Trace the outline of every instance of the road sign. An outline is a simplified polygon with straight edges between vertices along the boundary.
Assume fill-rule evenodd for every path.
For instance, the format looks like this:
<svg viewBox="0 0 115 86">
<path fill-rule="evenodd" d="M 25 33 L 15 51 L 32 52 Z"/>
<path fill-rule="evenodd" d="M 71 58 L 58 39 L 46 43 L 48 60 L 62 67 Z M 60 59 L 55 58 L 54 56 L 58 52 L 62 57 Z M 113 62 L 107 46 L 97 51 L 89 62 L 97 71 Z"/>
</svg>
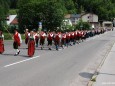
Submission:
<svg viewBox="0 0 115 86">
<path fill-rule="evenodd" d="M 42 29 L 42 22 L 40 22 L 38 24 L 40 29 L 41 27 Z"/>
</svg>

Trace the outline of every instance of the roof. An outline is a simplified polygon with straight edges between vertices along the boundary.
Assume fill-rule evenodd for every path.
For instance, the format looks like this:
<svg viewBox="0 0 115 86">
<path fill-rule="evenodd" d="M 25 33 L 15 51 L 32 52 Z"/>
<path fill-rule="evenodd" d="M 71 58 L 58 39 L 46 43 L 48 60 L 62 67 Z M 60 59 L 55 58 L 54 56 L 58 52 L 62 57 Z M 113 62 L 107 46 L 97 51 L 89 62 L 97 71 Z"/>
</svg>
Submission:
<svg viewBox="0 0 115 86">
<path fill-rule="evenodd" d="M 68 14 L 64 16 L 66 17 L 64 18 L 69 18 L 67 19 L 72 18 L 80 18 L 82 16 L 79 14 Z"/>
<path fill-rule="evenodd" d="M 7 23 L 9 26 L 10 24 L 14 19 L 17 15 L 9 15 L 9 21 L 8 19 Z"/>
<path fill-rule="evenodd" d="M 71 17 L 76 18 L 80 18 L 81 16 L 81 14 L 71 14 Z"/>
<path fill-rule="evenodd" d="M 88 14 L 98 16 L 98 15 L 91 13 L 86 13 L 81 16 L 83 16 Z"/>
<path fill-rule="evenodd" d="M 16 24 L 14 25 L 18 24 L 18 19 L 16 18 L 9 24 Z"/>
<path fill-rule="evenodd" d="M 69 14 L 65 15 L 65 18 L 70 18 L 70 15 L 72 14 Z"/>
</svg>

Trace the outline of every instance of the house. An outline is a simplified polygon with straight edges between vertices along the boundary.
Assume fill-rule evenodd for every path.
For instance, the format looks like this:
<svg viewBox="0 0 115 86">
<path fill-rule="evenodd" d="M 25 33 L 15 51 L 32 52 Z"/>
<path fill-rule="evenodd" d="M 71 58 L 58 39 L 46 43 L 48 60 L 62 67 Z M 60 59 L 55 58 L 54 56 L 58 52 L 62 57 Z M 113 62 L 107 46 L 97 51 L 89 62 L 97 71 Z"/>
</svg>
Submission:
<svg viewBox="0 0 115 86">
<path fill-rule="evenodd" d="M 98 15 L 92 13 L 89 13 L 81 15 L 81 20 L 84 22 L 89 22 L 91 24 L 92 28 L 98 28 L 99 27 L 98 16 Z"/>
<path fill-rule="evenodd" d="M 80 19 L 81 15 L 79 14 L 67 14 L 66 16 L 65 14 L 65 19 L 71 21 L 72 26 L 73 25 L 76 25 L 77 23 Z"/>
<path fill-rule="evenodd" d="M 104 29 L 109 30 L 113 29 L 113 22 L 109 21 L 103 21 L 102 26 Z"/>
<path fill-rule="evenodd" d="M 65 20 L 64 18 L 63 22 L 64 25 L 68 25 L 72 26 L 72 23 L 70 19 L 71 14 L 67 14 L 66 16 L 65 14 Z"/>
<path fill-rule="evenodd" d="M 18 20 L 16 16 L 10 24 L 11 25 L 18 25 Z"/>
<path fill-rule="evenodd" d="M 7 25 L 11 27 L 14 27 L 18 28 L 18 22 L 17 15 L 9 15 L 6 22 L 7 22 Z"/>
<path fill-rule="evenodd" d="M 13 20 L 18 16 L 16 15 L 10 15 L 6 18 L 8 18 L 6 22 L 7 22 L 7 25 L 10 25 Z"/>
<path fill-rule="evenodd" d="M 81 19 L 83 22 L 89 22 L 87 23 L 91 24 L 92 28 L 98 28 L 99 27 L 98 16 L 98 15 L 90 13 L 84 13 L 86 14 L 82 13 L 84 14 L 69 14 L 65 15 L 65 19 L 67 19 L 71 21 L 72 25 L 76 25 Z"/>
<path fill-rule="evenodd" d="M 72 25 L 76 25 L 79 21 L 81 17 L 81 15 L 79 14 L 71 14 L 70 17 L 70 19 L 72 23 Z"/>
</svg>

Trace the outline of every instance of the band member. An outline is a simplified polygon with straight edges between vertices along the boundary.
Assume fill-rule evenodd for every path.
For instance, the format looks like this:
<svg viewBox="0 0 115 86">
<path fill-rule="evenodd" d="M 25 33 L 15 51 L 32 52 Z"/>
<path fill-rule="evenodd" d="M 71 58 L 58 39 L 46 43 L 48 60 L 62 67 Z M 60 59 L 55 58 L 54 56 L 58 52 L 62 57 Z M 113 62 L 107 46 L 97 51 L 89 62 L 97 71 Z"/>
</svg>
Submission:
<svg viewBox="0 0 115 86">
<path fill-rule="evenodd" d="M 85 34 L 84 31 L 81 31 L 81 38 L 82 42 L 83 42 Z"/>
<path fill-rule="evenodd" d="M 40 40 L 41 50 L 43 50 L 44 43 L 45 41 L 46 33 L 42 31 L 40 33 Z"/>
<path fill-rule="evenodd" d="M 67 48 L 70 43 L 70 33 L 68 32 L 66 32 L 66 42 Z"/>
<path fill-rule="evenodd" d="M 64 48 L 63 45 L 66 46 L 66 34 L 64 32 L 62 35 L 61 44 L 62 48 Z"/>
<path fill-rule="evenodd" d="M 78 39 L 77 34 L 79 32 L 75 31 L 74 34 L 75 43 L 78 43 Z"/>
<path fill-rule="evenodd" d="M 39 31 L 38 34 L 36 30 L 32 30 L 34 31 L 35 41 L 36 47 L 38 47 L 39 35 Z"/>
<path fill-rule="evenodd" d="M 86 40 L 86 29 L 83 33 L 83 40 Z"/>
<path fill-rule="evenodd" d="M 70 39 L 70 41 L 74 44 L 75 44 L 74 39 L 74 32 L 69 33 L 71 34 Z"/>
<path fill-rule="evenodd" d="M 15 55 L 13 56 L 16 56 L 20 53 L 19 46 L 21 46 L 22 41 L 20 33 L 19 34 L 18 29 L 15 29 L 15 32 L 13 37 L 14 41 L 13 46 L 16 51 Z"/>
<path fill-rule="evenodd" d="M 56 50 L 58 50 L 60 42 L 61 34 L 56 32 L 54 36 L 54 43 L 55 41 Z"/>
<path fill-rule="evenodd" d="M 77 33 L 77 39 L 79 45 L 81 38 L 81 31 L 78 30 Z"/>
<path fill-rule="evenodd" d="M 30 33 L 28 44 L 28 56 L 32 57 L 34 55 L 35 51 L 35 39 L 34 32 L 32 30 Z"/>
<path fill-rule="evenodd" d="M 1 30 L 0 31 L 0 53 L 1 55 L 4 51 L 4 36 Z"/>
<path fill-rule="evenodd" d="M 49 32 L 47 38 L 49 50 L 51 50 L 52 43 L 54 34 L 51 32 Z"/>
<path fill-rule="evenodd" d="M 28 44 L 28 41 L 30 34 L 28 29 L 26 29 L 25 32 L 25 44 Z"/>
</svg>

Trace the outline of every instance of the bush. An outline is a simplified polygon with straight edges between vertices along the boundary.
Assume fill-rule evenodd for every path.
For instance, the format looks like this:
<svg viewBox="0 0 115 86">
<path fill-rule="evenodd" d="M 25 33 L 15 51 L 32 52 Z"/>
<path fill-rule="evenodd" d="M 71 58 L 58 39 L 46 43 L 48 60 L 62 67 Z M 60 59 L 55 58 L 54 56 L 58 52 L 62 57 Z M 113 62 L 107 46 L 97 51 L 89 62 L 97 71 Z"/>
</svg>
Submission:
<svg viewBox="0 0 115 86">
<path fill-rule="evenodd" d="M 80 30 L 90 30 L 91 28 L 90 29 L 91 25 L 87 22 L 83 22 L 81 19 L 77 25 L 76 25 L 75 29 Z"/>
<path fill-rule="evenodd" d="M 10 9 L 9 12 L 10 15 L 16 15 L 17 13 L 17 9 Z"/>
<path fill-rule="evenodd" d="M 4 32 L 6 33 L 2 33 L 4 34 L 4 39 L 7 40 L 12 40 L 12 38 L 13 34 L 9 35 L 11 34 Z M 25 38 L 24 34 L 21 34 L 22 39 L 26 39 Z M 12 36 L 11 37 L 11 35 L 12 35 Z"/>
<path fill-rule="evenodd" d="M 4 39 L 7 40 L 11 40 L 12 39 L 11 35 L 7 33 L 3 33 L 4 35 Z"/>
</svg>

